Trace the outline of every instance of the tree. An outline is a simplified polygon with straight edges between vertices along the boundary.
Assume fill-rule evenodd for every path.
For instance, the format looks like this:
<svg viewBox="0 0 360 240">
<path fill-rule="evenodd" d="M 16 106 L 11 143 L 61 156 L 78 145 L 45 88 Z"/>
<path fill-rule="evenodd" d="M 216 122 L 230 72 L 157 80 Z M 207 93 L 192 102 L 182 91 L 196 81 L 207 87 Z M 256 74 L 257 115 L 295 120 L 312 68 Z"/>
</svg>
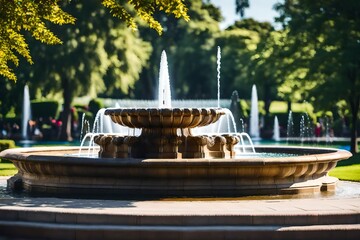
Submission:
<svg viewBox="0 0 360 240">
<path fill-rule="evenodd" d="M 216 53 L 215 36 L 220 33 L 219 24 L 221 19 L 221 15 L 218 9 L 209 3 L 205 3 L 201 0 L 189 0 L 185 2 L 189 8 L 188 13 L 192 20 L 188 24 L 182 19 L 176 19 L 173 17 L 162 14 L 158 16 L 164 28 L 161 38 L 157 37 L 146 29 L 140 29 L 142 38 L 150 42 L 153 47 L 153 51 L 148 65 L 143 71 L 141 77 L 141 83 L 137 84 L 135 88 L 137 97 L 142 98 L 153 99 L 156 94 L 156 90 L 158 75 L 158 70 L 161 51 L 166 50 L 168 57 L 170 76 L 172 83 L 173 89 L 172 93 L 175 98 L 214 98 L 216 95 Z"/>
<path fill-rule="evenodd" d="M 75 18 L 63 11 L 58 4 L 58 1 L 53 1 L 11 0 L 0 0 L 0 75 L 1 75 L 12 80 L 16 80 L 16 76 L 9 64 L 9 61 L 16 66 L 20 65 L 18 55 L 20 55 L 26 59 L 29 63 L 33 63 L 28 46 L 25 39 L 24 32 L 28 32 L 37 40 L 49 44 L 60 44 L 61 40 L 50 31 L 46 26 L 45 21 L 60 25 L 65 24 L 74 23 Z"/>
<path fill-rule="evenodd" d="M 59 44 L 63 42 L 51 31 L 47 25 L 48 22 L 58 25 L 68 24 L 70 23 L 74 24 L 75 18 L 61 9 L 60 0 L 0 0 L 0 75 L 15 81 L 16 76 L 12 69 L 11 63 L 18 67 L 19 61 L 18 55 L 24 57 L 29 63 L 33 63 L 30 53 L 28 45 L 25 39 L 25 33 L 30 33 L 33 38 L 47 44 Z M 129 5 L 113 0 L 101 0 L 102 5 L 109 9 L 110 13 L 114 16 L 124 21 L 133 30 L 137 29 L 136 15 L 159 33 L 162 33 L 162 25 L 154 18 L 154 14 L 158 11 L 163 11 L 168 14 L 172 14 L 176 17 L 188 20 L 187 9 L 182 0 L 160 1 L 155 0 L 151 1 L 132 0 L 128 0 Z"/>
<path fill-rule="evenodd" d="M 146 63 L 148 59 L 151 49 L 150 45 L 142 40 L 137 36 L 137 32 L 133 32 L 122 23 L 113 18 L 105 9 L 100 9 L 95 1 L 87 1 L 86 4 L 73 1 L 62 7 L 68 12 L 77 17 L 77 24 L 70 26 L 65 29 L 61 27 L 55 28 L 52 30 L 59 35 L 63 36 L 63 40 L 64 44 L 53 46 L 39 45 L 32 41 L 30 42 L 30 46 L 35 50 L 33 54 L 34 60 L 42 67 L 35 67 L 22 69 L 19 79 L 24 82 L 27 79 L 31 79 L 32 88 L 40 89 L 42 96 L 54 95 L 56 93 L 62 91 L 63 104 L 62 125 L 60 136 L 60 140 L 71 140 L 70 127 L 71 107 L 72 101 L 75 96 L 88 95 L 94 97 L 99 93 L 106 92 L 120 91 L 126 94 L 130 88 L 139 77 L 139 73 Z"/>
<path fill-rule="evenodd" d="M 70 139 L 68 123 L 70 118 L 70 107 L 74 95 L 86 90 L 95 93 L 106 90 L 101 78 L 104 78 L 107 84 L 114 83 L 115 88 L 121 88 L 125 93 L 134 82 L 150 51 L 149 45 L 136 37 L 136 33 L 130 32 L 110 18 L 100 19 L 107 14 L 104 9 L 98 10 L 93 3 L 84 3 L 72 1 L 60 4 L 58 0 L 49 1 L 35 0 L 6 1 L 0 0 L 0 75 L 16 81 L 16 76 L 10 66 L 9 61 L 19 66 L 19 60 L 17 54 L 24 57 L 29 63 L 33 62 L 29 52 L 29 47 L 25 39 L 25 34 L 29 33 L 37 40 L 50 44 L 58 44 L 63 42 L 47 27 L 47 22 L 60 25 L 68 23 L 74 23 L 75 18 L 61 9 L 68 8 L 70 9 L 76 5 L 80 9 L 87 9 L 92 8 L 91 13 L 83 23 L 67 29 L 55 28 L 55 32 L 66 38 L 65 44 L 58 48 L 32 44 L 37 56 L 35 62 L 44 69 L 33 69 L 23 72 L 22 79 L 30 79 L 34 82 L 34 86 L 41 86 L 42 94 L 45 95 L 58 89 L 62 89 L 64 102 L 63 107 L 63 125 L 60 138 L 65 141 Z M 102 4 L 109 9 L 112 15 L 121 19 L 134 31 L 137 27 L 139 17 L 159 33 L 163 32 L 160 24 L 154 17 L 156 12 L 161 11 L 188 20 L 187 10 L 182 0 L 162 1 L 151 1 L 129 0 L 129 4 L 119 3 L 115 0 L 102 0 Z M 83 17 L 79 13 L 79 18 Z"/>
<path fill-rule="evenodd" d="M 217 39 L 217 44 L 222 48 L 221 71 L 221 95 L 229 97 L 234 90 L 238 91 L 240 98 L 250 98 L 251 85 L 253 84 L 252 80 L 248 76 L 250 59 L 253 55 L 260 40 L 258 33 L 254 31 L 243 28 L 231 27 L 221 33 Z"/>
<path fill-rule="evenodd" d="M 248 8 L 249 6 L 249 0 L 235 0 L 236 8 L 236 13 L 240 14 L 241 18 L 242 17 L 245 15 L 245 8 Z"/>
<path fill-rule="evenodd" d="M 256 82 L 260 87 L 265 86 L 263 77 L 266 75 L 262 69 L 262 73 L 260 73 L 260 64 L 264 65 L 265 54 L 267 58 L 269 53 L 262 53 L 266 51 L 266 44 L 273 29 L 270 23 L 266 23 L 258 22 L 253 19 L 244 19 L 240 21 L 236 21 L 233 25 L 229 27 L 219 35 L 217 42 L 222 48 L 223 52 L 222 63 L 222 79 L 224 82 L 223 94 L 230 95 L 234 90 L 238 91 L 241 98 L 250 98 L 251 86 Z M 261 93 L 265 93 L 268 89 L 265 91 L 261 91 Z M 268 76 L 271 73 L 267 73 Z"/>
<path fill-rule="evenodd" d="M 287 30 L 288 34 L 286 45 L 289 53 L 292 53 L 293 63 L 303 74 L 303 79 L 301 84 L 311 84 L 310 94 L 318 105 L 330 108 L 341 100 L 346 100 L 351 113 L 351 151 L 354 153 L 358 151 L 357 140 L 357 128 L 359 116 L 360 94 L 360 61 L 359 57 L 360 51 L 360 19 L 359 15 L 360 1 L 356 0 L 341 1 L 333 0 L 321 0 L 317 1 L 307 0 L 287 0 L 283 3 L 278 5 L 277 8 L 281 15 L 279 19 Z"/>
</svg>

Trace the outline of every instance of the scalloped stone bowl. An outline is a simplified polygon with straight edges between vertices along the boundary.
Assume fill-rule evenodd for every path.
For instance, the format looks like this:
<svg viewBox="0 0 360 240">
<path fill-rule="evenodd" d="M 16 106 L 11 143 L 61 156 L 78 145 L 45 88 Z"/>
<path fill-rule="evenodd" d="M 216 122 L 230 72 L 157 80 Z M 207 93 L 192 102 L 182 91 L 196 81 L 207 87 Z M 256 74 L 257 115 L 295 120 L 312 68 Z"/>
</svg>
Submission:
<svg viewBox="0 0 360 240">
<path fill-rule="evenodd" d="M 105 111 L 105 115 L 109 115 L 114 123 L 115 123 L 132 128 L 190 128 L 206 126 L 217 121 L 225 112 L 220 108 L 110 108 Z"/>
<path fill-rule="evenodd" d="M 69 194 L 79 196 L 115 197 L 119 196 L 132 197 L 137 197 L 228 196 L 236 197 L 244 195 L 313 193 L 323 191 L 333 191 L 337 182 L 336 178 L 328 176 L 328 172 L 335 167 L 338 161 L 347 159 L 352 155 L 344 150 L 321 148 L 287 147 L 256 147 L 256 151 L 261 155 L 237 155 L 231 158 L 208 158 L 174 159 L 128 158 L 114 158 L 86 157 L 76 156 L 80 148 L 74 147 L 45 147 L 41 148 L 23 148 L 6 150 L 0 153 L 1 158 L 12 161 L 19 170 L 18 174 L 11 178 L 8 183 L 12 188 L 24 188 L 27 192 L 63 196 Z M 265 157 L 261 153 L 291 154 L 284 157 Z"/>
</svg>

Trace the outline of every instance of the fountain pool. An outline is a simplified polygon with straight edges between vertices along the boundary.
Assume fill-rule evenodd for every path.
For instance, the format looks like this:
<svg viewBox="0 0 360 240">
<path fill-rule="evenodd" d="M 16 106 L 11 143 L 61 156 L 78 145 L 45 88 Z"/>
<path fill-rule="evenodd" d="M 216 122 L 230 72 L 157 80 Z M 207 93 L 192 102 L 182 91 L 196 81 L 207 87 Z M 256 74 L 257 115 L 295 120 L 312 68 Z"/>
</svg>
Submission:
<svg viewBox="0 0 360 240">
<path fill-rule="evenodd" d="M 240 133 L 213 134 L 208 132 L 192 133 L 196 128 L 210 125 L 217 122 L 227 111 L 219 107 L 209 108 L 171 108 L 169 80 L 159 79 L 165 85 L 159 87 L 159 108 L 110 108 L 103 111 L 103 115 L 117 125 L 140 130 L 138 136 L 121 133 L 101 133 L 93 135 L 94 142 L 99 146 L 95 157 L 91 157 L 79 155 L 79 147 L 47 147 L 10 149 L 0 153 L 1 158 L 12 161 L 19 171 L 15 176 L 8 180 L 8 185 L 14 189 L 23 189 L 28 193 L 64 196 L 68 194 L 78 196 L 82 195 L 107 196 L 164 197 L 207 197 L 284 194 L 314 193 L 324 191 L 334 191 L 338 179 L 328 176 L 328 172 L 336 166 L 337 162 L 348 158 L 352 155 L 347 151 L 327 148 L 258 146 L 249 152 L 244 146 L 237 145 L 247 140 L 247 134 Z M 161 63 L 161 76 L 168 78 L 166 63 Z M 162 61 L 166 61 L 166 56 L 163 52 Z"/>
</svg>

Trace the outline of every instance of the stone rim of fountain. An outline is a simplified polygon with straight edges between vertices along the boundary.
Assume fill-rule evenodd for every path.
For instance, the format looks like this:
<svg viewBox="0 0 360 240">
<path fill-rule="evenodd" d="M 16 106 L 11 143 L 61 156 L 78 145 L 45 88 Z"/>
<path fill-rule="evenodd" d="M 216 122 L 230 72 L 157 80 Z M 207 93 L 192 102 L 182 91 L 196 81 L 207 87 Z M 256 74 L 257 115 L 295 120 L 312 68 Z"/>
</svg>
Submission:
<svg viewBox="0 0 360 240">
<path fill-rule="evenodd" d="M 12 161 L 19 170 L 19 174 L 11 179 L 8 183 L 10 187 L 16 188 L 16 183 L 30 193 L 63 194 L 68 194 L 83 196 L 97 195 L 112 196 L 156 197 L 173 196 L 235 196 L 254 195 L 314 193 L 322 191 L 334 191 L 338 179 L 328 176 L 328 172 L 335 167 L 338 161 L 348 158 L 352 155 L 348 151 L 324 148 L 262 146 L 257 148 L 257 152 L 297 153 L 302 155 L 277 158 L 273 158 L 246 156 L 236 156 L 232 158 L 211 158 L 179 159 L 131 158 L 116 159 L 108 158 L 93 158 L 70 155 L 78 152 L 79 147 L 48 147 L 13 149 L 7 150 L 0 153 L 0 157 Z"/>
</svg>

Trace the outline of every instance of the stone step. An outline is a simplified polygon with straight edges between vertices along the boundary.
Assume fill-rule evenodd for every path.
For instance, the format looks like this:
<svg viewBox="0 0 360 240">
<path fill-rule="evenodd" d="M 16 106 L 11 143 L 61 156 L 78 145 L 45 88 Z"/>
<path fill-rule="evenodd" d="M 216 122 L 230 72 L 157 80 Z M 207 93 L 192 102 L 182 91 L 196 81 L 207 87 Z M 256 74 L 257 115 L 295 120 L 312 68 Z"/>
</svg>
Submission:
<svg viewBox="0 0 360 240">
<path fill-rule="evenodd" d="M 173 240 L 171 239 L 179 240 L 183 239 L 194 240 L 204 239 L 208 240 L 235 239 L 307 239 L 325 239 L 329 240 L 336 239 L 359 239 L 360 233 L 360 224 L 311 225 L 299 226 L 260 225 L 256 226 L 247 226 L 243 225 L 239 226 L 220 225 L 214 226 L 145 226 L 123 225 L 98 225 L 76 224 L 45 223 L 17 221 L 0 221 L 0 239 L 77 239 L 120 239 L 125 240 L 130 239 L 153 240 Z"/>
<path fill-rule="evenodd" d="M 198 226 L 237 225 L 255 226 L 280 225 L 292 226 L 311 225 L 324 225 L 347 224 L 360 224 L 360 213 L 351 211 L 335 213 L 318 213 L 304 213 L 300 214 L 282 213 L 271 214 L 265 213 L 243 214 L 223 215 L 219 214 L 215 215 L 181 215 L 161 214 L 124 214 L 104 212 L 95 213 L 79 212 L 50 211 L 46 210 L 45 211 L 24 209 L 0 209 L 0 220 L 4 221 L 43 222 L 48 223 L 71 224 L 108 225 L 126 225 L 147 226 L 151 225 L 172 226 Z"/>
</svg>

